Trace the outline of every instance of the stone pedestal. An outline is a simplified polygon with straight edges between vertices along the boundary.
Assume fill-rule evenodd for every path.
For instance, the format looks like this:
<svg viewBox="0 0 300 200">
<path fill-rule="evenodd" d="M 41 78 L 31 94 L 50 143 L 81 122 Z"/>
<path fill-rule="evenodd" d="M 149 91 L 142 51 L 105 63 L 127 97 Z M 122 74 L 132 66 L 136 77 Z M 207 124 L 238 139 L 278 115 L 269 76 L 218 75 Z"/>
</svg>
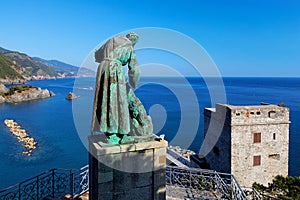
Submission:
<svg viewBox="0 0 300 200">
<path fill-rule="evenodd" d="M 122 200 L 127 199 L 134 200 L 147 199 L 162 200 L 166 199 L 166 153 L 167 141 L 163 140 L 159 141 L 155 141 L 143 142 L 132 144 L 109 146 L 98 142 L 103 140 L 104 135 L 91 135 L 89 138 L 89 144 L 90 154 L 89 158 L 90 174 L 90 195 L 89 199 L 94 200 Z"/>
</svg>

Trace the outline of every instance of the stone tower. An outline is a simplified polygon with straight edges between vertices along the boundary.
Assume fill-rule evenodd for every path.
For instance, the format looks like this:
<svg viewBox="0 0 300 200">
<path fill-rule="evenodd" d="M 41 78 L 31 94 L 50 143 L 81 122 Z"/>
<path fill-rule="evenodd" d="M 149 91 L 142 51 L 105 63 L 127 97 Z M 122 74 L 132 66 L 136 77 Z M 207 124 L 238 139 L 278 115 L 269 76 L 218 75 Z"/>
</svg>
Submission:
<svg viewBox="0 0 300 200">
<path fill-rule="evenodd" d="M 219 135 L 214 133 L 215 127 L 223 123 L 224 125 L 221 129 L 220 138 L 214 137 L 218 141 L 206 157 L 211 169 L 222 172 L 231 173 L 234 175 L 242 186 L 251 186 L 254 181 L 266 185 L 271 182 L 276 175 L 288 176 L 288 158 L 289 136 L 289 109 L 285 107 L 281 106 L 267 104 L 256 106 L 236 106 L 225 104 L 217 104 L 215 108 L 206 108 L 204 112 L 204 128 L 205 138 L 207 134 Z"/>
</svg>

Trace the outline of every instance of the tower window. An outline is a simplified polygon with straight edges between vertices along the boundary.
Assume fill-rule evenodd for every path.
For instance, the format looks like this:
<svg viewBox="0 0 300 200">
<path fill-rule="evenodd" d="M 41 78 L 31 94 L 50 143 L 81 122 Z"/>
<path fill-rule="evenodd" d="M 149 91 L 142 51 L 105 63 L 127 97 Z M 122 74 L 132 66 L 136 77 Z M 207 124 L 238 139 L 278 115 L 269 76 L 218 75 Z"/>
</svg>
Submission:
<svg viewBox="0 0 300 200">
<path fill-rule="evenodd" d="M 270 154 L 269 157 L 270 158 L 278 160 L 280 160 L 280 154 Z"/>
<path fill-rule="evenodd" d="M 276 116 L 276 112 L 274 111 L 269 111 L 268 114 L 269 118 L 270 118 L 274 119 Z"/>
<path fill-rule="evenodd" d="M 215 146 L 213 149 L 213 152 L 217 155 L 219 155 L 219 148 Z"/>
<path fill-rule="evenodd" d="M 259 132 L 255 133 L 253 135 L 253 143 L 260 143 L 261 141 L 261 133 Z"/>
<path fill-rule="evenodd" d="M 261 156 L 259 155 L 257 156 L 253 156 L 253 166 L 260 166 L 261 164 Z"/>
<path fill-rule="evenodd" d="M 273 140 L 276 140 L 276 133 L 273 133 Z"/>
</svg>

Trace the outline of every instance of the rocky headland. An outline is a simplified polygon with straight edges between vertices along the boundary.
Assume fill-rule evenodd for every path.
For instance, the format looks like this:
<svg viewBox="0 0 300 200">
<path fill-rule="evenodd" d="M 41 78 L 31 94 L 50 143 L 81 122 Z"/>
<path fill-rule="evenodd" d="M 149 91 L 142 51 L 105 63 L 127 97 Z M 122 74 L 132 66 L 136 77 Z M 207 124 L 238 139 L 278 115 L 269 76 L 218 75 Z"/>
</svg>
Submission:
<svg viewBox="0 0 300 200">
<path fill-rule="evenodd" d="M 13 86 L 9 89 L 6 90 L 2 85 L 2 91 L 0 85 L 0 103 L 5 103 L 3 102 L 10 103 L 18 103 L 33 100 L 48 98 L 55 95 L 54 93 L 46 89 L 42 89 L 38 87 L 26 86 Z"/>
</svg>

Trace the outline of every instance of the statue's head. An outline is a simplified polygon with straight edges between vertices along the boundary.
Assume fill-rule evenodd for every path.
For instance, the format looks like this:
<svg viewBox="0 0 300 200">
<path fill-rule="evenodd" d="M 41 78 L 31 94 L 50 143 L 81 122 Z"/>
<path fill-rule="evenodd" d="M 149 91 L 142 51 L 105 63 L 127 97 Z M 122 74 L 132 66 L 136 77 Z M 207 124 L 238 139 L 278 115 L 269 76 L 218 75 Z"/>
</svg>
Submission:
<svg viewBox="0 0 300 200">
<path fill-rule="evenodd" d="M 139 36 L 134 32 L 129 32 L 126 36 L 132 43 L 134 45 L 138 42 Z"/>
</svg>

